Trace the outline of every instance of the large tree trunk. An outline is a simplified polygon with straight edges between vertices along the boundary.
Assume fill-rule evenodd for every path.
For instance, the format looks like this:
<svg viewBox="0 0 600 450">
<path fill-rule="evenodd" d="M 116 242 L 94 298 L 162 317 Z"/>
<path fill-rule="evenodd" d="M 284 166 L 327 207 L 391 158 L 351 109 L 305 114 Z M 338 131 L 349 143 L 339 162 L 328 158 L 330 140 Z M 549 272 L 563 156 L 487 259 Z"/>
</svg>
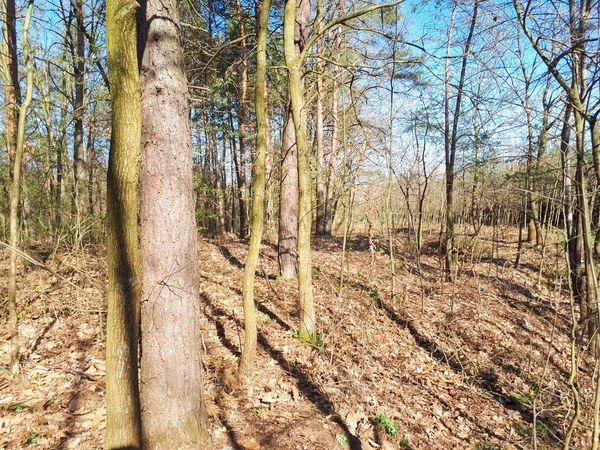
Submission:
<svg viewBox="0 0 600 450">
<path fill-rule="evenodd" d="M 188 95 L 182 48 L 179 35 L 179 12 L 176 0 L 147 0 L 141 2 L 138 30 L 138 47 L 141 63 L 140 77 L 142 92 L 142 159 L 140 175 L 140 207 L 143 285 L 143 299 L 141 311 L 142 352 L 141 365 L 141 396 L 144 448 L 155 450 L 195 446 L 206 436 L 207 419 L 204 401 L 201 357 L 202 341 L 200 326 L 200 302 L 197 281 L 197 238 L 193 184 L 192 151 L 188 115 Z"/>
<path fill-rule="evenodd" d="M 140 145 L 142 120 L 136 40 L 136 24 L 135 15 L 138 5 L 134 0 L 107 0 L 107 47 L 111 94 L 112 123 L 110 156 L 107 178 L 107 234 L 108 276 L 109 280 L 106 355 L 106 390 L 107 416 L 105 446 L 107 450 L 124 448 L 141 450 L 141 429 L 138 369 L 139 312 L 142 289 L 138 217 L 138 184 L 141 149 Z"/>
<path fill-rule="evenodd" d="M 287 107 L 282 142 L 282 160 L 280 194 L 278 249 L 278 258 L 280 274 L 285 278 L 292 279 L 297 276 L 298 200 L 298 173 L 296 140 L 293 117 L 289 106 Z"/>
<path fill-rule="evenodd" d="M 304 98 L 303 73 L 303 61 L 300 55 L 306 40 L 306 30 L 310 9 L 310 0 L 300 0 L 296 8 L 296 0 L 286 0 L 284 16 L 284 45 L 286 65 L 288 69 L 289 81 L 289 96 L 291 101 L 295 132 L 298 163 L 298 188 L 299 192 L 298 209 L 298 276 L 300 319 L 299 337 L 302 341 L 315 342 L 316 338 L 316 322 L 312 290 L 311 241 L 312 207 L 310 161 L 310 154 L 308 145 L 306 107 Z"/>
<path fill-rule="evenodd" d="M 259 256 L 264 224 L 264 214 L 266 171 L 265 167 L 267 140 L 267 125 L 265 95 L 267 63 L 266 58 L 266 53 L 269 13 L 271 5 L 271 0 L 264 0 L 261 7 L 258 32 L 257 49 L 257 64 L 255 97 L 257 130 L 256 145 L 256 157 L 253 167 L 253 188 L 252 225 L 249 248 L 244 273 L 242 290 L 244 313 L 244 345 L 240 365 L 240 374 L 249 376 L 253 373 L 257 338 L 256 315 L 254 300 L 254 290 L 255 272 Z"/>
</svg>

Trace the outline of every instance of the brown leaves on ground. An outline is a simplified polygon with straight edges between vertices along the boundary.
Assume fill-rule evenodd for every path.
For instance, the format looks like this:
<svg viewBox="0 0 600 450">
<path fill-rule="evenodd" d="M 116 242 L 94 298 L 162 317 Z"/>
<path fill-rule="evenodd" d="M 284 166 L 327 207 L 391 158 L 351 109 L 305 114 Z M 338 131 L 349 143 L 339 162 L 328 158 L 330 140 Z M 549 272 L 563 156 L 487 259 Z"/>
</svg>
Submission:
<svg viewBox="0 0 600 450">
<path fill-rule="evenodd" d="M 264 244 L 257 273 L 256 298 L 259 329 L 256 376 L 241 385 L 236 373 L 243 335 L 241 285 L 247 243 L 233 239 L 201 242 L 199 276 L 204 327 L 206 396 L 213 429 L 207 449 L 400 449 L 529 449 L 532 431 L 532 401 L 536 402 L 538 417 L 537 439 L 544 448 L 559 448 L 566 427 L 565 416 L 572 412 L 566 382 L 569 370 L 569 308 L 564 293 L 562 257 L 547 248 L 542 276 L 538 277 L 541 255 L 537 249 L 526 248 L 520 268 L 511 266 L 516 247 L 514 235 L 511 242 L 498 242 L 498 254 L 491 255 L 492 242 L 483 238 L 465 242 L 457 285 L 440 281 L 440 257 L 429 247 L 422 258 L 422 286 L 414 258 L 407 249 L 406 235 L 398 235 L 397 300 L 391 301 L 389 259 L 384 240 L 370 242 L 360 235 L 349 239 L 343 286 L 339 291 L 340 239 L 316 239 L 313 256 L 315 300 L 323 346 L 313 347 L 300 343 L 293 335 L 298 326 L 297 289 L 294 282 L 278 279 L 275 246 Z M 36 267 L 27 267 L 21 278 L 19 300 L 24 373 L 13 379 L 3 369 L 0 375 L 0 448 L 102 448 L 104 423 L 104 349 L 97 310 L 103 309 L 106 284 L 103 255 L 98 252 L 67 264 L 49 260 L 77 288 Z M 2 322 L 0 363 L 5 369 L 9 360 L 6 322 Z M 582 399 L 590 405 L 592 397 L 589 371 L 582 366 Z M 574 448 L 585 448 L 589 435 L 588 426 L 577 431 Z M 450 315 L 452 298 L 456 309 Z M 6 272 L 6 258 L 0 267 Z"/>
</svg>

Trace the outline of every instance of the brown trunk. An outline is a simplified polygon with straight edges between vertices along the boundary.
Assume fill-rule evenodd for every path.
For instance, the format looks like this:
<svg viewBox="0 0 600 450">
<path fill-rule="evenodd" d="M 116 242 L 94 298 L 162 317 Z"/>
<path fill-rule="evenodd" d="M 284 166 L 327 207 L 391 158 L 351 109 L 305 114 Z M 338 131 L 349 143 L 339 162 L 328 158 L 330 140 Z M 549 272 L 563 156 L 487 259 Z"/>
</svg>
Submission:
<svg viewBox="0 0 600 450">
<path fill-rule="evenodd" d="M 206 435 L 207 418 L 203 395 L 202 356 L 201 316 L 197 274 L 197 237 L 193 188 L 192 151 L 189 124 L 187 83 L 180 39 L 178 2 L 174 0 L 148 0 L 141 2 L 138 26 L 138 48 L 141 64 L 140 76 L 142 95 L 142 161 L 140 175 L 140 207 L 143 291 L 141 314 L 142 351 L 141 366 L 141 398 L 144 448 L 157 450 L 199 445 Z"/>
<path fill-rule="evenodd" d="M 316 211 L 316 234 L 321 235 L 326 234 L 326 197 L 325 176 L 324 135 L 323 100 L 323 66 L 321 58 L 323 50 L 323 44 L 320 38 L 316 44 L 316 87 L 317 91 L 316 104 L 315 132 L 316 148 L 317 175 L 316 180 L 316 200 L 317 204 Z M 315 28 L 320 31 L 322 22 L 322 0 L 317 0 L 317 14 L 315 22 Z"/>
<path fill-rule="evenodd" d="M 73 106 L 74 126 L 74 148 L 73 153 L 74 175 L 73 200 L 73 210 L 75 211 L 78 230 L 80 232 L 79 227 L 83 210 L 84 192 L 86 173 L 84 150 L 84 131 L 83 124 L 85 109 L 84 100 L 85 78 L 85 28 L 83 6 L 83 0 L 78 0 L 74 3 L 77 32 L 76 37 L 76 51 L 74 59 L 74 77 L 75 97 Z"/>
<path fill-rule="evenodd" d="M 279 269 L 282 277 L 292 279 L 297 277 L 297 246 L 298 202 L 298 174 L 296 141 L 293 119 L 290 106 L 287 106 L 282 143 L 282 152 L 283 156 L 281 172 L 280 199 L 279 224 L 278 253 Z"/>
<path fill-rule="evenodd" d="M 240 1 L 236 1 L 239 32 L 241 38 L 242 58 L 241 88 L 240 103 L 238 113 L 239 137 L 240 169 L 240 200 L 239 204 L 240 212 L 240 222 L 239 235 L 243 240 L 247 235 L 247 219 L 248 215 L 247 206 L 247 200 L 246 163 L 247 156 L 246 139 L 246 110 L 247 96 L 248 74 L 248 66 L 246 44 L 244 23 Z"/>
</svg>

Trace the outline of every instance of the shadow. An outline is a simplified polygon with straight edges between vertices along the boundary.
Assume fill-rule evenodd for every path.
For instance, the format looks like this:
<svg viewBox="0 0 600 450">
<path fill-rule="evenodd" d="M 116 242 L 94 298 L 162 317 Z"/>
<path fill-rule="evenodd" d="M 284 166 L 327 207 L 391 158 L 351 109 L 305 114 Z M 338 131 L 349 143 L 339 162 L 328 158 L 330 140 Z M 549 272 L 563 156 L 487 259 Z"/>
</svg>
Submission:
<svg viewBox="0 0 600 450">
<path fill-rule="evenodd" d="M 279 326 L 287 331 L 292 331 L 292 327 L 284 321 L 272 311 L 266 307 L 264 303 L 255 302 L 257 310 L 266 315 L 272 320 L 278 324 Z"/>
<path fill-rule="evenodd" d="M 380 299 L 375 304 L 385 313 L 388 318 L 403 328 L 407 329 L 413 338 L 416 344 L 429 354 L 433 358 L 445 364 L 456 373 L 460 375 L 465 375 L 475 384 L 488 391 L 497 402 L 507 409 L 518 412 L 521 416 L 522 420 L 529 424 L 533 424 L 533 416 L 527 407 L 520 402 L 516 397 L 509 393 L 505 392 L 500 382 L 500 377 L 493 369 L 488 369 L 474 373 L 464 368 L 460 360 L 451 356 L 446 355 L 435 342 L 419 333 L 411 321 L 403 318 Z M 546 424 L 549 431 L 555 436 L 560 437 L 561 433 L 558 427 L 551 427 Z M 511 367 L 506 367 L 501 366 L 505 370 L 510 372 Z"/>
<path fill-rule="evenodd" d="M 33 343 L 32 347 L 28 353 L 26 357 L 30 357 L 37 349 L 39 345 L 57 321 L 56 317 L 52 319 L 52 320 L 43 330 Z"/>
<path fill-rule="evenodd" d="M 230 316 L 221 308 L 213 305 L 206 294 L 202 293 L 199 295 L 204 301 L 205 307 L 211 308 L 209 314 L 205 311 L 204 315 L 215 325 L 217 331 L 217 335 L 223 346 L 229 350 L 232 354 L 232 355 L 237 357 L 241 356 L 241 351 L 226 335 L 224 322 L 219 318 L 224 317 L 230 320 Z"/>
<path fill-rule="evenodd" d="M 241 270 L 245 269 L 245 265 L 239 259 L 232 255 L 229 249 L 223 245 L 218 245 L 218 248 L 223 257 L 227 259 L 230 264 L 236 267 Z M 255 276 L 266 279 L 275 280 L 278 278 L 274 275 L 270 274 L 266 274 L 264 271 L 259 273 L 258 269 L 255 273 Z"/>
<path fill-rule="evenodd" d="M 264 335 L 259 331 L 257 337 L 257 342 L 263 349 L 281 368 L 285 372 L 295 378 L 298 389 L 323 415 L 329 416 L 331 420 L 337 424 L 344 433 L 347 439 L 350 450 L 362 450 L 362 445 L 360 439 L 351 433 L 341 416 L 335 410 L 335 406 L 327 394 L 306 375 L 300 365 L 287 361 L 282 352 L 272 347 Z M 215 306 L 209 297 L 204 294 L 205 303 L 212 311 L 223 312 L 223 315 L 230 321 L 241 327 L 240 321 L 230 315 L 225 313 L 217 306 Z M 235 439 L 235 434 L 232 429 L 233 436 Z"/>
<path fill-rule="evenodd" d="M 235 431 L 224 416 L 219 415 L 219 419 L 222 424 L 226 430 L 228 439 L 231 446 L 234 450 L 245 450 L 245 447 L 238 440 Z"/>
</svg>

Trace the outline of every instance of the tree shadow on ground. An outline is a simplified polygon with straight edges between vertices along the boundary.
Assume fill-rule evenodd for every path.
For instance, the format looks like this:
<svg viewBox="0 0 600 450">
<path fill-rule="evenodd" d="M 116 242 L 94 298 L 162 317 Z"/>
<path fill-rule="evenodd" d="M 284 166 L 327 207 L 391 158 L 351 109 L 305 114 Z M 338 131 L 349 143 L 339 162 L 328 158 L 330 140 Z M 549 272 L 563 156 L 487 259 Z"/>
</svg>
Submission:
<svg viewBox="0 0 600 450">
<path fill-rule="evenodd" d="M 383 301 L 380 299 L 375 303 L 379 308 L 389 319 L 401 327 L 408 330 L 417 345 L 429 354 L 434 359 L 445 364 L 456 373 L 462 376 L 466 376 L 473 382 L 492 394 L 492 398 L 505 408 L 519 413 L 524 421 L 529 424 L 533 424 L 533 417 L 530 411 L 513 395 L 505 392 L 501 385 L 499 375 L 492 369 L 481 371 L 477 373 L 473 373 L 465 368 L 460 360 L 452 356 L 447 355 L 438 345 L 436 342 L 421 334 L 410 320 L 403 318 Z M 560 440 L 562 433 L 557 427 L 546 424 L 549 432 Z"/>
<path fill-rule="evenodd" d="M 331 420 L 339 426 L 347 438 L 350 450 L 362 450 L 362 445 L 360 439 L 350 432 L 346 424 L 336 411 L 334 403 L 331 400 L 321 389 L 318 385 L 313 382 L 300 365 L 293 362 L 289 362 L 281 351 L 274 348 L 262 332 L 258 332 L 257 340 L 259 344 L 263 349 L 280 367 L 285 372 L 293 377 L 300 392 L 325 416 L 329 416 Z M 203 295 L 206 305 L 209 309 L 225 316 L 228 320 L 241 327 L 241 322 L 215 305 L 208 295 Z M 290 327 L 280 319 L 276 321 L 283 327 Z M 205 316 L 214 323 L 216 319 L 210 315 Z M 224 346 L 228 348 L 226 343 L 222 341 Z M 233 430 L 233 435 L 235 438 L 235 433 Z"/>
<path fill-rule="evenodd" d="M 245 264 L 242 263 L 238 258 L 233 255 L 227 247 L 223 245 L 218 246 L 220 252 L 225 259 L 227 259 L 230 264 L 236 267 L 241 270 L 245 269 Z M 278 278 L 272 274 L 267 274 L 264 272 L 255 271 L 255 276 L 266 279 L 275 280 Z"/>
</svg>

